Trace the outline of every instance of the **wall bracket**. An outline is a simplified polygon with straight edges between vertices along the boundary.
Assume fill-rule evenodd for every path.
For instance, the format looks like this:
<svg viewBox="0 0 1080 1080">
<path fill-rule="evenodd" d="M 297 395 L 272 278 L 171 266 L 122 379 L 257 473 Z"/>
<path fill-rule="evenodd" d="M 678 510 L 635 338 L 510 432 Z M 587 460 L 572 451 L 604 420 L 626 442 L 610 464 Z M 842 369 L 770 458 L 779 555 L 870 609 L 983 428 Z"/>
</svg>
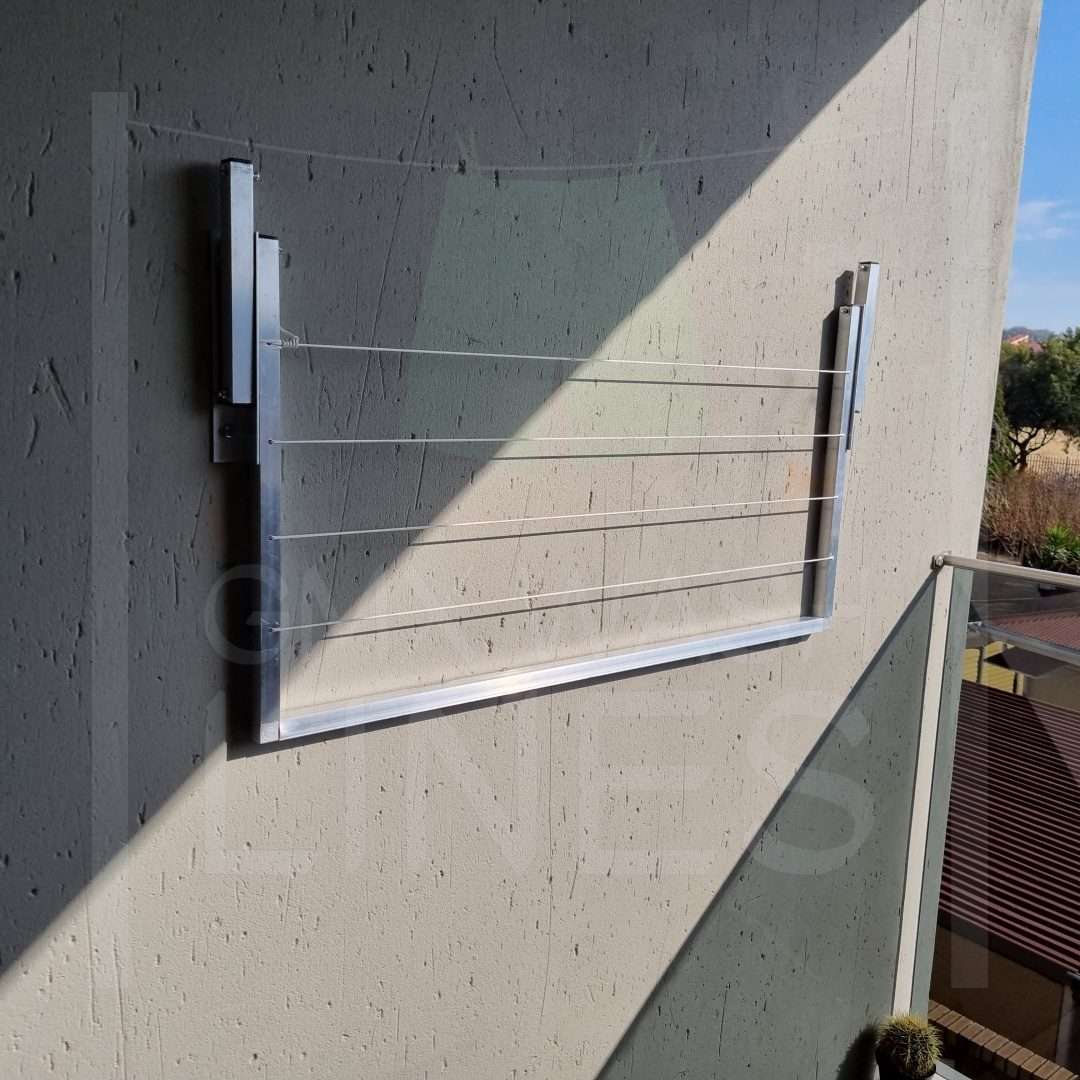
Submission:
<svg viewBox="0 0 1080 1080">
<path fill-rule="evenodd" d="M 212 460 L 217 463 L 255 462 L 257 458 L 256 426 L 255 321 L 255 269 L 256 237 L 254 227 L 254 166 L 248 161 L 227 158 L 220 166 L 217 206 L 211 240 L 212 276 L 214 280 L 213 308 L 214 364 L 211 440 Z"/>
</svg>

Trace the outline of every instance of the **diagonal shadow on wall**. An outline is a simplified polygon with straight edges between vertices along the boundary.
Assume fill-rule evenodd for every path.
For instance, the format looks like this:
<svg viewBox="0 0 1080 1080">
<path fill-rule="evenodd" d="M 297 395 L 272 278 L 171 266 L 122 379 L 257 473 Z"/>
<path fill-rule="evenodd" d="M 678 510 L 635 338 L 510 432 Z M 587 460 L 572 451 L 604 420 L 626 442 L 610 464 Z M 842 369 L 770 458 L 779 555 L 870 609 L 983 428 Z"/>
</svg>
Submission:
<svg viewBox="0 0 1080 1080">
<path fill-rule="evenodd" d="M 920 0 L 891 0 L 873 5 L 796 0 L 782 4 L 597 5 L 573 20 L 546 5 L 498 16 L 460 5 L 434 20 L 389 1 L 367 12 L 383 53 L 402 66 L 376 88 L 365 82 L 375 62 L 315 65 L 287 53 L 279 65 L 206 65 L 200 49 L 163 89 L 161 51 L 121 44 L 122 87 L 139 86 L 130 129 L 130 348 L 129 475 L 130 639 L 127 749 L 126 830 L 110 840 L 109 857 L 160 808 L 226 732 L 207 728 L 207 704 L 224 689 L 233 667 L 206 635 L 203 610 L 223 570 L 228 519 L 248 513 L 237 478 L 207 472 L 206 430 L 210 372 L 204 170 L 226 153 L 251 153 L 274 182 L 260 191 L 259 229 L 303 241 L 305 257 L 288 255 L 283 267 L 284 323 L 306 337 L 417 343 L 425 281 L 447 185 L 484 163 L 503 163 L 543 177 L 534 205 L 553 206 L 555 186 L 576 178 L 572 167 L 553 179 L 541 170 L 555 163 L 601 166 L 611 200 L 581 196 L 563 237 L 568 246 L 586 228 L 638 246 L 636 259 L 572 257 L 574 288 L 551 301 L 552 275 L 538 272 L 519 303 L 539 314 L 532 335 L 523 316 L 507 320 L 505 301 L 473 309 L 487 324 L 462 330 L 461 345 L 586 355 L 641 303 L 918 8 Z M 8 967 L 91 879 L 93 758 L 84 698 L 45 723 L 30 710 L 5 727 L 12 778 L 4 793 L 3 894 L 0 903 L 0 963 Z M 394 430 L 418 418 L 416 397 L 397 394 L 395 361 L 365 361 L 345 431 L 372 420 Z M 388 473 L 383 504 L 438 514 L 478 462 L 457 458 L 424 488 L 411 465 Z M 495 435 L 516 430 L 546 403 L 559 383 L 537 376 L 491 407 L 481 390 L 457 395 Z M 324 463 L 338 496 L 323 507 L 328 523 L 347 520 L 362 492 L 353 455 L 338 452 Z M 290 9 L 273 32 L 278 40 L 337 55 L 339 29 Z M 395 557 L 384 552 L 345 568 L 329 561 L 336 604 L 349 605 Z M 643 176 L 642 160 L 656 167 L 647 183 L 654 214 L 665 221 L 663 241 L 614 200 Z M 145 13 L 131 12 L 125 41 L 163 40 L 179 56 L 206 19 L 206 38 L 223 36 L 218 14 L 195 12 L 183 37 L 136 33 Z M 38 167 L 42 186 L 83 180 L 75 148 L 62 145 Z M 376 149 L 384 163 L 376 165 L 304 148 L 307 143 Z M 475 189 L 495 200 L 507 177 L 488 167 Z M 303 63 L 309 81 L 286 90 L 278 76 Z M 776 247 L 780 224 L 763 239 L 763 259 Z M 505 239 L 491 238 L 491 256 L 508 249 Z M 475 250 L 447 275 L 477 262 Z M 225 139 L 206 139 L 212 123 Z M 528 243 L 514 257 L 528 261 Z"/>
<path fill-rule="evenodd" d="M 601 1071 L 602 1080 L 652 1080 L 657 1077 L 815 1076 L 854 1080 L 875 1076 L 868 1026 L 891 1010 L 914 781 L 933 602 L 933 583 L 928 581 L 909 605 L 688 937 Z M 865 1033 L 852 1044 L 851 1032 Z"/>
</svg>

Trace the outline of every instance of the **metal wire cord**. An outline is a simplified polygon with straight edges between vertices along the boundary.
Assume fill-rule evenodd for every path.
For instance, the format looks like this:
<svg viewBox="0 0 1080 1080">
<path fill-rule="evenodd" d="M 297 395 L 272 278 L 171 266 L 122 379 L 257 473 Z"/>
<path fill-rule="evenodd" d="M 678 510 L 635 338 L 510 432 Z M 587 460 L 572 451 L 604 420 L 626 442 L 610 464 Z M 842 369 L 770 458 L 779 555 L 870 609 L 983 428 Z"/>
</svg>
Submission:
<svg viewBox="0 0 1080 1080">
<path fill-rule="evenodd" d="M 679 581 L 689 581 L 732 574 L 809 565 L 833 560 L 833 555 L 753 566 L 717 570 L 659 578 L 588 586 L 538 593 L 444 605 L 350 618 L 284 626 L 271 627 L 273 633 L 281 633 L 324 628 L 340 625 L 359 624 L 378 620 L 434 614 L 518 602 L 524 602 L 641 586 L 662 584 Z"/>
<path fill-rule="evenodd" d="M 760 434 L 741 434 L 661 435 L 515 436 L 493 437 L 457 437 L 443 436 L 431 437 L 341 438 L 301 439 L 269 439 L 267 444 L 284 446 L 307 445 L 337 445 L 470 444 L 499 444 L 517 442 L 543 443 L 558 442 L 665 441 L 680 441 L 790 439 L 827 439 L 843 437 L 838 433 L 772 433 Z"/>
<path fill-rule="evenodd" d="M 267 345 L 279 347 L 283 352 L 304 349 L 326 351 L 357 352 L 375 354 L 407 354 L 427 356 L 458 357 L 469 359 L 500 359 L 565 364 L 586 364 L 595 363 L 638 366 L 704 369 L 718 372 L 729 371 L 782 372 L 808 375 L 843 374 L 846 369 L 713 363 L 661 360 L 623 359 L 611 357 L 580 357 L 539 354 L 509 353 L 388 346 L 320 343 L 287 340 L 266 342 Z"/>
<path fill-rule="evenodd" d="M 242 147 L 252 154 L 256 151 L 298 156 L 310 159 L 383 167 L 412 171 L 516 175 L 550 174 L 646 172 L 662 168 L 679 168 L 756 157 L 776 157 L 781 149 L 774 143 L 698 153 L 660 156 L 650 155 L 603 162 L 483 162 L 455 154 L 435 159 L 406 158 L 403 154 L 352 153 L 272 143 L 249 136 L 243 137 L 150 121 L 128 119 L 129 128 L 144 130 L 155 136 L 165 134 Z M 803 133 L 789 145 L 793 149 L 814 151 L 824 149 L 831 160 L 837 153 L 836 147 L 851 143 L 894 138 L 908 129 L 898 126 L 877 128 L 858 134 L 811 139 Z"/>
<path fill-rule="evenodd" d="M 273 541 L 300 540 L 427 531 L 431 529 L 448 529 L 487 526 L 498 526 L 641 515 L 725 509 L 748 506 L 758 506 L 833 501 L 838 497 L 831 495 L 765 500 L 748 500 L 709 504 L 695 504 L 676 506 L 533 516 L 454 522 L 422 524 L 349 530 L 337 530 L 322 532 L 270 535 L 269 539 Z"/>
</svg>

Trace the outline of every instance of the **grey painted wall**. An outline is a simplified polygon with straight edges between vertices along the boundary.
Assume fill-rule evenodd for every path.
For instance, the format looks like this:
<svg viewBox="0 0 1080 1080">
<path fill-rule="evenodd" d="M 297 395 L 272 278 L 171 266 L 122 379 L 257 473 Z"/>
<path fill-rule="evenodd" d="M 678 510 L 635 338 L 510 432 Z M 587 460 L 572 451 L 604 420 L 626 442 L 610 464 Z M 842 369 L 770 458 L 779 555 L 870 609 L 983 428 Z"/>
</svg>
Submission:
<svg viewBox="0 0 1080 1080">
<path fill-rule="evenodd" d="M 873 1024 L 887 1008 L 894 974 L 904 869 L 901 853 L 907 840 L 922 701 L 911 689 L 922 685 L 934 595 L 928 585 L 916 598 L 825 732 L 638 1015 L 602 1075 L 608 1080 L 669 1076 L 870 1077 L 872 1052 L 858 1034 Z"/>
<path fill-rule="evenodd" d="M 872 725 L 895 752 L 853 752 L 851 771 L 898 814 L 855 861 L 867 892 L 858 914 L 896 913 L 905 851 L 899 792 L 910 789 L 911 702 L 921 693 L 916 662 L 893 665 L 932 551 L 973 546 L 1037 15 L 1035 2 L 797 2 L 780 5 L 301 5 L 253 12 L 232 4 L 6 5 L 0 18 L 5 113 L 0 248 L 6 383 L 4 428 L 5 780 L 0 793 L 0 1063 L 13 1076 L 596 1076 L 704 913 L 735 901 L 746 846 L 796 805 L 785 793 L 812 754 L 843 754 L 835 736 L 853 687 L 879 687 Z M 886 267 L 874 358 L 845 524 L 837 625 L 813 641 L 259 755 L 224 743 L 230 669 L 206 611 L 229 561 L 229 521 L 244 512 L 242 488 L 207 462 L 206 174 L 223 155 L 251 153 L 260 167 L 260 226 L 285 238 L 285 325 L 306 335 L 404 341 L 451 331 L 457 292 L 434 303 L 429 281 L 467 272 L 499 286 L 490 303 L 463 307 L 492 344 L 593 351 L 620 330 L 637 349 L 682 335 L 727 357 L 818 365 L 837 274 L 869 255 Z M 841 873 L 813 881 L 806 964 L 848 1002 L 815 1062 L 828 1069 L 869 1012 L 889 1004 L 889 945 L 854 951 L 851 971 L 830 963 L 838 925 L 820 912 Z M 497 272 L 465 225 L 446 234 L 444 212 L 466 183 L 465 214 L 504 165 L 530 168 L 499 186 L 502 214 L 554 203 L 551 184 L 569 187 L 570 220 L 540 214 Z M 323 370 L 330 399 L 375 425 L 396 423 L 425 402 L 390 363 L 371 368 L 362 393 Z M 763 1002 L 781 1003 L 785 953 L 752 967 L 761 989 L 738 999 L 723 1060 L 759 1062 Z M 365 478 L 342 459 L 306 486 L 320 512 L 350 513 Z M 535 379 L 496 399 L 514 426 L 546 413 L 558 386 Z M 722 623 L 748 604 L 786 604 L 781 585 L 714 597 L 688 617 Z M 388 499 L 404 484 L 418 513 L 437 513 L 461 493 L 449 467 L 418 501 L 415 476 L 385 482 Z M 754 562 L 761 534 L 736 521 L 723 550 L 733 566 Z M 701 1020 L 684 1064 L 690 1075 L 715 1076 L 715 1052 Z M 709 954 L 734 956 L 736 924 L 713 916 Z M 776 920 L 796 908 L 802 879 L 771 886 Z M 572 622 L 543 644 L 574 651 L 593 630 Z M 395 588 L 398 561 L 347 570 Z M 755 405 L 737 396 L 711 420 L 733 424 Z M 637 1045 L 670 1046 L 671 1031 L 636 1026 Z M 592 202 L 572 165 L 603 165 Z M 541 274 L 522 257 L 546 231 L 541 250 L 556 270 Z M 821 1001 L 810 996 L 790 1022 L 808 1031 Z M 584 548 L 565 562 L 576 573 L 596 554 Z M 505 309 L 514 294 L 537 326 Z M 624 216 L 622 181 L 641 209 Z M 689 986 L 678 963 L 667 985 Z"/>
</svg>

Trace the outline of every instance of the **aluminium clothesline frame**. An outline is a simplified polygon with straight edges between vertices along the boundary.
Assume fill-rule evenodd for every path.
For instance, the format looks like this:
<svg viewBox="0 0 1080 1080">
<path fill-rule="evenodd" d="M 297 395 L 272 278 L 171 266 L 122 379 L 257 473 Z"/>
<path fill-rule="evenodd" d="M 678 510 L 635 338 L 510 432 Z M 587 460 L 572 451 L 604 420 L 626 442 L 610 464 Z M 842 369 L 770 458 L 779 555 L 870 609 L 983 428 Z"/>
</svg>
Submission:
<svg viewBox="0 0 1080 1080">
<path fill-rule="evenodd" d="M 802 500 L 818 514 L 817 549 L 797 562 L 812 574 L 810 598 L 800 615 L 671 641 L 618 650 L 308 708 L 281 709 L 281 617 L 281 541 L 291 538 L 281 531 L 282 455 L 288 445 L 326 440 L 284 440 L 281 431 L 281 352 L 304 344 L 284 341 L 280 318 L 278 240 L 256 233 L 254 219 L 254 168 L 250 161 L 227 159 L 221 162 L 219 215 L 214 231 L 216 348 L 212 426 L 212 461 L 253 465 L 257 476 L 257 687 L 251 733 L 257 743 L 271 743 L 486 702 L 527 693 L 770 644 L 802 639 L 828 629 L 834 610 L 840 532 L 848 463 L 857 413 L 861 412 L 874 326 L 880 269 L 876 262 L 861 262 L 855 275 L 852 302 L 837 307 L 834 366 L 805 372 L 827 382 L 829 430 L 808 435 L 775 434 L 722 437 L 812 439 L 824 446 L 821 491 Z M 382 346 L 332 346 L 357 351 L 413 351 Z M 704 574 L 720 578 L 752 568 L 734 568 Z M 448 356 L 472 356 L 457 350 L 422 350 Z M 548 360 L 581 363 L 584 357 L 544 357 Z M 614 583 L 583 590 L 600 592 L 621 587 Z M 610 436 L 611 441 L 655 436 Z M 500 604 L 499 600 L 466 605 L 472 607 Z M 702 365 L 722 373 L 726 365 Z M 329 619 L 322 627 L 350 621 Z M 404 445 L 419 439 L 391 439 Z"/>
</svg>

